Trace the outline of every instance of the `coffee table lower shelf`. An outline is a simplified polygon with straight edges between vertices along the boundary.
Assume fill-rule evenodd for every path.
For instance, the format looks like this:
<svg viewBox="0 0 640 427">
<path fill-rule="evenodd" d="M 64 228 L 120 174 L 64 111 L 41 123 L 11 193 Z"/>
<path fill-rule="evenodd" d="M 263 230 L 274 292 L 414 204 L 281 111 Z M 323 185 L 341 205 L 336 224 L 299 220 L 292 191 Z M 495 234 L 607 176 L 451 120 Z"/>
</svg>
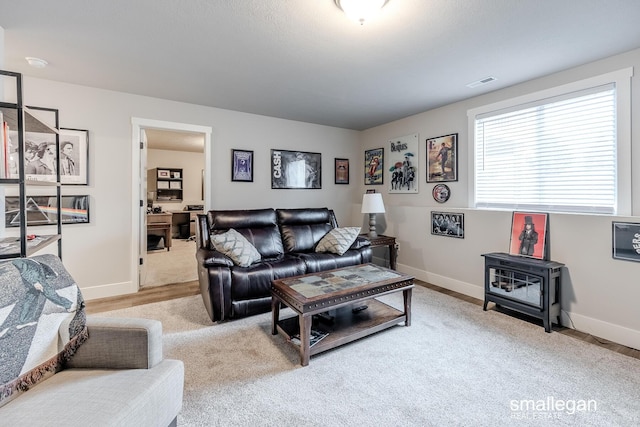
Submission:
<svg viewBox="0 0 640 427">
<path fill-rule="evenodd" d="M 407 321 L 407 317 L 405 313 L 376 299 L 370 299 L 355 305 L 368 305 L 367 309 L 354 313 L 351 305 L 338 308 L 325 313 L 326 316 L 321 317 L 315 316 L 311 328 L 329 334 L 309 348 L 309 356 L 323 352 L 389 328 Z M 300 327 L 299 316 L 295 315 L 278 321 L 276 325 L 278 332 L 282 333 L 291 344 L 299 348 L 299 344 L 294 343 L 290 338 L 299 333 Z M 327 316 L 333 319 L 330 321 L 325 320 Z"/>
</svg>

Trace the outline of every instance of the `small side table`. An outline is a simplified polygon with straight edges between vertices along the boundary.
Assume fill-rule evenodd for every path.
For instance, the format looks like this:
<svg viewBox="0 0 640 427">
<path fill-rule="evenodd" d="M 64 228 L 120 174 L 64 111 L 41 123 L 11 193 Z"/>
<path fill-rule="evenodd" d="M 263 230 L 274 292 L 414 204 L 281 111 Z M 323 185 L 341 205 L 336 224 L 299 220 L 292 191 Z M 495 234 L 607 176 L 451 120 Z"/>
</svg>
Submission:
<svg viewBox="0 0 640 427">
<path fill-rule="evenodd" d="M 396 270 L 397 257 L 397 253 L 396 238 L 391 236 L 379 235 L 375 238 L 370 238 L 366 233 L 360 235 L 366 238 L 371 242 L 371 247 L 377 247 L 388 246 L 389 250 L 389 254 L 390 268 Z"/>
</svg>

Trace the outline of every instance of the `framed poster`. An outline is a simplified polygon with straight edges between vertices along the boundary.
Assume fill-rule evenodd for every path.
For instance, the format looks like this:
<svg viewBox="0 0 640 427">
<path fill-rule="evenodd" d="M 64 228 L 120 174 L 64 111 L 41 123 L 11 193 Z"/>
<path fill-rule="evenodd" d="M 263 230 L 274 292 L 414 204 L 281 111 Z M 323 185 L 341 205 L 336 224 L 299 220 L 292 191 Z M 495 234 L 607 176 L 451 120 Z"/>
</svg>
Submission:
<svg viewBox="0 0 640 427">
<path fill-rule="evenodd" d="M 640 262 L 640 223 L 612 222 L 612 254 L 614 259 L 618 259 L 630 261 Z"/>
<path fill-rule="evenodd" d="M 279 150 L 271 149 L 271 184 L 272 189 L 321 189 L 321 153 L 315 153 L 295 151 Z"/>
<path fill-rule="evenodd" d="M 24 149 L 25 153 L 24 157 L 25 177 L 26 180 L 36 181 L 57 182 L 56 165 L 56 135 L 49 133 L 25 132 Z M 18 178 L 17 162 L 14 167 L 10 165 L 10 173 L 12 178 Z M 9 141 L 18 141 L 18 135 L 17 131 L 9 131 Z M 15 142 L 15 148 L 17 151 L 17 142 Z"/>
<path fill-rule="evenodd" d="M 389 193 L 409 193 L 411 194 L 418 193 L 418 170 L 416 162 L 419 146 L 418 134 L 415 134 L 389 140 L 389 145 L 388 164 L 390 165 L 388 170 L 389 178 Z"/>
<path fill-rule="evenodd" d="M 457 163 L 458 155 L 458 133 L 446 135 L 426 140 L 427 164 L 427 175 L 426 182 L 430 183 L 437 182 L 449 182 L 458 180 L 458 167 Z"/>
<path fill-rule="evenodd" d="M 59 134 L 60 154 L 60 176 L 61 184 L 74 185 L 88 185 L 89 142 L 89 131 L 80 129 L 60 128 Z"/>
<path fill-rule="evenodd" d="M 365 172 L 364 177 L 364 181 L 365 185 L 383 185 L 384 153 L 384 148 L 378 148 L 365 151 L 364 168 Z"/>
<path fill-rule="evenodd" d="M 509 254 L 535 258 L 538 259 L 547 260 L 549 255 L 548 250 L 547 236 L 548 228 L 548 215 L 544 213 L 513 212 Z"/>
<path fill-rule="evenodd" d="M 435 235 L 458 238 L 464 238 L 464 214 L 462 213 L 439 212 L 431 211 L 431 221 L 432 225 L 430 234 Z"/>
<path fill-rule="evenodd" d="M 26 206 L 28 226 L 49 225 L 53 225 L 57 224 L 57 200 L 56 196 L 27 196 Z M 61 223 L 66 224 L 89 223 L 89 195 L 76 195 L 72 196 L 62 195 L 61 200 L 62 204 L 61 209 Z M 21 219 L 19 204 L 19 197 L 13 196 L 5 198 L 5 227 L 19 227 Z"/>
<path fill-rule="evenodd" d="M 349 184 L 349 159 L 335 158 L 335 184 Z"/>
<path fill-rule="evenodd" d="M 238 150 L 232 149 L 232 165 L 231 169 L 232 173 L 231 181 L 249 182 L 253 182 L 253 151 L 245 150 Z"/>
</svg>

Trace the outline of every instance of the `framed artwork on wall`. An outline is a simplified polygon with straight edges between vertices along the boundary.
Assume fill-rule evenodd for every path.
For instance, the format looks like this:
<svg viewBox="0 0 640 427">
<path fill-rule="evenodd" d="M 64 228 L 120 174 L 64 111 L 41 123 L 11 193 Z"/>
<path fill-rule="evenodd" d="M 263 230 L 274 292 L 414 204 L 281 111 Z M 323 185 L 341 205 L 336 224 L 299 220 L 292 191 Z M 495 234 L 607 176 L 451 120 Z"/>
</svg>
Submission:
<svg viewBox="0 0 640 427">
<path fill-rule="evenodd" d="M 349 174 L 350 176 L 349 167 L 349 159 L 335 158 L 335 184 L 349 184 Z"/>
<path fill-rule="evenodd" d="M 81 129 L 60 128 L 59 134 L 60 154 L 60 178 L 62 184 L 73 185 L 88 185 L 89 143 L 89 131 Z"/>
<path fill-rule="evenodd" d="M 248 182 L 253 182 L 253 151 L 247 150 L 240 150 L 232 149 L 232 165 L 231 169 L 232 173 L 231 181 Z"/>
<path fill-rule="evenodd" d="M 365 172 L 364 177 L 364 181 L 365 185 L 383 185 L 384 155 L 384 148 L 378 148 L 365 151 L 364 168 Z"/>
<path fill-rule="evenodd" d="M 389 193 L 400 193 L 413 194 L 418 193 L 418 175 L 417 158 L 419 146 L 418 134 L 414 134 L 392 139 L 389 143 L 388 164 L 390 165 L 388 170 L 389 180 Z"/>
<path fill-rule="evenodd" d="M 432 222 L 431 234 L 434 235 L 458 238 L 464 238 L 464 213 L 439 212 L 431 211 L 431 224 Z"/>
<path fill-rule="evenodd" d="M 512 219 L 509 254 L 534 258 L 544 260 L 548 260 L 548 214 L 542 213 L 513 212 Z"/>
<path fill-rule="evenodd" d="M 612 254 L 614 259 L 640 262 L 640 223 L 612 222 Z"/>
<path fill-rule="evenodd" d="M 57 200 L 56 196 L 27 196 L 27 223 L 29 226 L 48 225 L 55 225 L 57 222 Z M 89 195 L 61 195 L 61 224 L 70 224 L 89 223 Z M 19 197 L 11 196 L 5 198 L 5 227 L 16 227 L 20 226 L 21 219 L 19 203 Z"/>
<path fill-rule="evenodd" d="M 430 183 L 437 182 L 449 182 L 458 180 L 458 167 L 457 163 L 458 155 L 458 133 L 427 139 L 426 142 L 427 164 L 427 173 L 426 182 Z"/>
<path fill-rule="evenodd" d="M 316 153 L 271 149 L 271 184 L 272 189 L 321 189 L 321 153 Z"/>
</svg>

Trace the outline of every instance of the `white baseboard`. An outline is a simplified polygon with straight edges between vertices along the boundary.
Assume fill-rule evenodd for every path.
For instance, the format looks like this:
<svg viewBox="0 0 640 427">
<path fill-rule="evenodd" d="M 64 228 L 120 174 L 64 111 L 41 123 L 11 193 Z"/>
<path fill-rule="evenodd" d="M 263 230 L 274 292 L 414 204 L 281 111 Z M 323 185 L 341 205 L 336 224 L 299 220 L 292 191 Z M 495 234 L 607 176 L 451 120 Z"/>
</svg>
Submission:
<svg viewBox="0 0 640 427">
<path fill-rule="evenodd" d="M 83 287 L 80 289 L 85 300 L 89 300 L 135 293 L 137 292 L 137 286 L 131 282 L 120 282 L 122 283 L 117 283 L 88 287 Z"/>
<path fill-rule="evenodd" d="M 640 349 L 640 331 L 639 331 L 593 318 L 562 310 L 561 317 L 562 326 L 570 328 L 629 347 L 636 349 Z M 484 288 L 468 283 L 455 280 L 450 278 L 425 271 L 416 269 L 402 264 L 398 264 L 397 270 L 413 276 L 418 279 L 446 289 L 454 291 L 484 301 Z"/>
</svg>

